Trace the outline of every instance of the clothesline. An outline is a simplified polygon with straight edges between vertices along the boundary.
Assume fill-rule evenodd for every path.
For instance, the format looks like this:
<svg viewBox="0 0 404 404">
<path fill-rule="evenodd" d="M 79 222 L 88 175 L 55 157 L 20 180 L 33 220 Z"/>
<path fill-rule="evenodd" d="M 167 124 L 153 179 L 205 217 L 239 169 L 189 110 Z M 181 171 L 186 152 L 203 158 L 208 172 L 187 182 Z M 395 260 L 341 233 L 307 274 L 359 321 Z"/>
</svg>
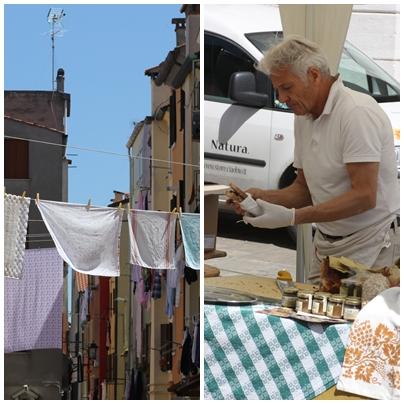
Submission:
<svg viewBox="0 0 404 404">
<path fill-rule="evenodd" d="M 100 207 L 56 201 L 40 200 L 37 193 L 36 204 L 49 233 L 42 232 L 27 234 L 27 230 L 30 198 L 5 193 L 5 240 L 9 240 L 5 249 L 7 256 L 6 276 L 21 278 L 25 246 L 35 243 L 54 243 L 62 259 L 75 270 L 82 273 L 97 276 L 119 276 L 119 249 L 122 219 L 124 211 L 122 207 Z M 130 209 L 127 204 L 128 226 L 131 256 L 130 262 L 145 268 L 160 269 L 175 269 L 174 257 L 175 241 L 179 235 L 176 231 L 180 230 L 182 241 L 185 247 L 185 257 L 189 268 L 200 269 L 200 215 L 194 213 L 164 212 L 136 209 Z"/>
<path fill-rule="evenodd" d="M 22 140 L 30 142 L 38 143 L 56 146 L 69 148 L 86 151 L 99 153 L 113 155 L 127 158 L 145 160 L 153 161 L 186 166 L 200 168 L 200 166 L 195 164 L 179 162 L 167 160 L 151 158 L 139 156 L 135 156 L 102 150 L 95 149 L 82 147 L 73 146 L 65 144 L 61 144 L 43 141 L 31 139 L 28 139 L 20 137 L 9 136 L 5 135 L 4 138 L 18 140 Z"/>
</svg>

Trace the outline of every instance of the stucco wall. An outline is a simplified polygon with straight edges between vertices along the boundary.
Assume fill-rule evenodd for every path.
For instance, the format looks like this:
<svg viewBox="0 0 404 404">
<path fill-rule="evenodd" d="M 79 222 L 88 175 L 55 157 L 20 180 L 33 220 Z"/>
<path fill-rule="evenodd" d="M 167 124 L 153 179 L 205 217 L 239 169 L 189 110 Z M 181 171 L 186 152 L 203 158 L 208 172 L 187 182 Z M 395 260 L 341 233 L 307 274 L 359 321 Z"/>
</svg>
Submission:
<svg viewBox="0 0 404 404">
<path fill-rule="evenodd" d="M 371 5 L 362 4 L 364 5 L 354 5 L 347 37 L 349 41 L 374 60 L 379 65 L 391 75 L 399 81 L 400 79 L 400 8 L 398 4 L 382 5 L 369 4 Z"/>
</svg>

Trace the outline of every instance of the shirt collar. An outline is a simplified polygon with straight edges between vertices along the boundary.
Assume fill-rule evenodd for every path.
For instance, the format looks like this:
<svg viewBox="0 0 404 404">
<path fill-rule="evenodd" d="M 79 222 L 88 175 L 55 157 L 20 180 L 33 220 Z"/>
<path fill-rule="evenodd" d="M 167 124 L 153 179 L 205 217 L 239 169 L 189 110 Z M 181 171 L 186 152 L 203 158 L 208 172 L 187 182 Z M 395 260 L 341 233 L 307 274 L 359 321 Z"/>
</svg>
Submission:
<svg viewBox="0 0 404 404">
<path fill-rule="evenodd" d="M 321 118 L 321 116 L 330 114 L 336 102 L 337 94 L 339 89 L 343 87 L 342 77 L 338 74 L 337 78 L 334 82 L 330 88 L 329 94 L 325 105 L 323 110 L 321 114 L 317 119 Z"/>
</svg>

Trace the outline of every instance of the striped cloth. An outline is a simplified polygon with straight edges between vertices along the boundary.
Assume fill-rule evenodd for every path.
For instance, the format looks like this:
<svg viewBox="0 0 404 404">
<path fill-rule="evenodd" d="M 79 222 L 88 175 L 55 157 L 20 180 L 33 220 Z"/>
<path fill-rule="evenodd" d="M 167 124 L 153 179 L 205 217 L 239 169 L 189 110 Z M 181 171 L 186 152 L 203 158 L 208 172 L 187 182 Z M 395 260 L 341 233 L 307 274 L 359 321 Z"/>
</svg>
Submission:
<svg viewBox="0 0 404 404">
<path fill-rule="evenodd" d="M 88 287 L 88 275 L 75 271 L 74 273 L 75 277 L 75 281 L 76 287 L 77 292 L 84 292 Z"/>
<path fill-rule="evenodd" d="M 312 399 L 334 385 L 339 377 L 350 328 L 350 324 L 326 325 L 301 322 L 258 313 L 258 311 L 270 307 L 260 305 L 239 307 L 214 305 L 205 305 L 204 336 L 205 340 L 205 382 L 204 391 L 205 399 L 252 399 L 285 400 Z"/>
</svg>

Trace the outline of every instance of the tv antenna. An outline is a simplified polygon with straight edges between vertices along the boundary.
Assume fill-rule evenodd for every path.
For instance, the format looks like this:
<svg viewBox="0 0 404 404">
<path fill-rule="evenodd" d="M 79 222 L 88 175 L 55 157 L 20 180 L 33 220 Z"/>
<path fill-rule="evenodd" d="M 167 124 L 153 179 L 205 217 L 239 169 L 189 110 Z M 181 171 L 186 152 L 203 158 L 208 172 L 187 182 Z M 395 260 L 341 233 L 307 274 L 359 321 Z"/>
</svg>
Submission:
<svg viewBox="0 0 404 404">
<path fill-rule="evenodd" d="M 61 22 L 62 18 L 66 15 L 63 9 L 50 8 L 48 12 L 47 19 L 48 23 L 51 24 L 51 29 L 50 33 L 52 44 L 52 90 L 55 91 L 55 71 L 54 67 L 55 51 L 55 36 L 62 37 L 64 32 L 62 23 Z"/>
</svg>

